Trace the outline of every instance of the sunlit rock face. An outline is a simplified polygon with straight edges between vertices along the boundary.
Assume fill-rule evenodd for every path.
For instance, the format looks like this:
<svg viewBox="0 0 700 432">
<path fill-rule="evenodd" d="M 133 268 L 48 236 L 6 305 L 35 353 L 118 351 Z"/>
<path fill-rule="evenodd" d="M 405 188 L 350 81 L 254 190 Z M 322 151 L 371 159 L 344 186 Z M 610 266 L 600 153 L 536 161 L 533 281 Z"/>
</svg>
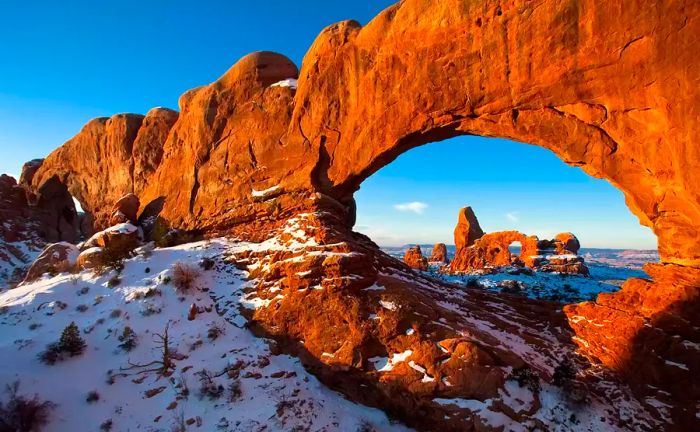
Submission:
<svg viewBox="0 0 700 432">
<path fill-rule="evenodd" d="M 620 2 L 556 1 L 521 3 L 406 0 L 385 10 L 364 27 L 350 20 L 324 28 L 305 56 L 300 70 L 281 54 L 261 52 L 244 57 L 214 83 L 188 91 L 180 99 L 179 114 L 155 111 L 145 117 L 128 113 L 91 121 L 73 138 L 51 154 L 21 185 L 46 201 L 61 184 L 93 215 L 97 230 L 108 225 L 112 203 L 130 191 L 140 197 L 142 209 L 154 209 L 166 226 L 206 233 L 233 233 L 246 240 L 264 240 L 293 216 L 311 211 L 327 211 L 335 222 L 331 228 L 322 221 L 316 229 L 347 238 L 349 250 L 374 250 L 371 244 L 356 245 L 348 229 L 355 219 L 354 193 L 366 178 L 412 147 L 462 134 L 503 137 L 548 148 L 565 161 L 596 177 L 607 179 L 624 193 L 630 210 L 658 236 L 662 264 L 652 272 L 653 282 L 629 281 L 621 292 L 566 310 L 582 352 L 623 373 L 638 362 L 649 360 L 654 370 L 642 369 L 628 379 L 665 389 L 681 377 L 656 372 L 672 368 L 676 352 L 667 342 L 662 350 L 634 349 L 676 336 L 697 342 L 698 283 L 688 276 L 700 268 L 700 157 L 697 77 L 700 73 L 700 60 L 695 54 L 700 25 L 700 3 L 625 0 Z M 646 327 L 628 327 L 625 337 L 619 337 L 620 325 L 595 331 L 580 317 L 610 316 L 612 322 L 644 322 Z M 383 265 L 365 260 L 373 269 L 362 282 L 371 284 Z M 685 366 L 696 384 L 700 371 L 698 362 Z M 699 385 L 692 385 L 680 398 L 700 397 Z M 335 263 L 339 277 L 352 271 L 345 264 Z M 354 255 L 351 268 L 362 265 Z"/>
<path fill-rule="evenodd" d="M 503 231 L 484 234 L 480 227 L 478 220 L 471 207 L 465 207 L 459 211 L 458 222 L 455 229 L 455 239 L 456 249 L 455 256 L 449 267 L 449 272 L 455 274 L 496 269 L 505 266 L 525 266 L 540 271 L 573 274 L 589 275 L 589 271 L 582 257 L 576 256 L 581 244 L 573 233 L 561 233 L 551 240 L 540 240 L 535 236 L 531 236 L 515 231 Z M 517 244 L 521 249 L 517 255 L 511 252 L 510 247 Z"/>
<path fill-rule="evenodd" d="M 423 256 L 420 246 L 416 245 L 417 246 L 410 247 L 406 252 L 403 259 L 404 263 L 413 269 L 422 270 L 424 271 L 428 269 L 428 259 Z"/>
<path fill-rule="evenodd" d="M 432 264 L 442 265 L 449 264 L 449 261 L 446 244 L 442 243 L 438 243 L 433 246 L 432 252 L 428 261 Z"/>
</svg>

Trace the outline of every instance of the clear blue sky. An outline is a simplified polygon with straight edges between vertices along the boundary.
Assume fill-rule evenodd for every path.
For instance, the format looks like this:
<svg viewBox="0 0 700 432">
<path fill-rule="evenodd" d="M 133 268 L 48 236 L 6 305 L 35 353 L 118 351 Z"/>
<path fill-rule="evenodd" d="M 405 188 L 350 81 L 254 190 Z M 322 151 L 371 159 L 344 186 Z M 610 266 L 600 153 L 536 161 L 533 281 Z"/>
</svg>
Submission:
<svg viewBox="0 0 700 432">
<path fill-rule="evenodd" d="M 188 89 L 213 81 L 240 57 L 255 50 L 279 51 L 300 65 L 304 54 L 322 27 L 342 19 L 355 19 L 364 24 L 393 1 L 351 2 L 337 0 L 290 2 L 275 1 L 259 2 L 124 1 L 118 2 L 73 1 L 69 2 L 44 1 L 28 2 L 10 0 L 0 3 L 0 38 L 3 42 L 0 66 L 0 171 L 17 175 L 23 162 L 45 155 L 75 134 L 88 119 L 120 112 L 146 112 L 155 105 L 176 108 L 179 95 Z M 432 144 L 408 152 L 369 179 L 358 194 L 358 229 L 371 235 L 381 244 L 450 241 L 458 207 L 472 204 L 486 230 L 517 229 L 530 233 L 549 234 L 564 230 L 576 231 L 585 246 L 655 248 L 655 239 L 648 229 L 641 227 L 625 206 L 621 194 L 604 181 L 592 179 L 577 169 L 568 167 L 547 151 L 531 146 L 469 136 Z"/>
</svg>

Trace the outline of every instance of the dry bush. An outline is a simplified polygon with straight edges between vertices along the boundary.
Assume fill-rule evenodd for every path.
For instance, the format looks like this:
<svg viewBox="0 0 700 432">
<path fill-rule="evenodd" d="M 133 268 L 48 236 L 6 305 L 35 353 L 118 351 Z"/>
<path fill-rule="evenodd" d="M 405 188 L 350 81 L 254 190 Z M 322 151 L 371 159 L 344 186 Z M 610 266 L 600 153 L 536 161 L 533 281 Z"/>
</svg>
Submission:
<svg viewBox="0 0 700 432">
<path fill-rule="evenodd" d="M 173 271 L 172 282 L 177 291 L 184 292 L 190 291 L 194 286 L 201 273 L 198 268 L 186 263 L 178 262 L 173 265 Z"/>
<path fill-rule="evenodd" d="M 52 402 L 46 401 L 42 401 L 37 394 L 30 398 L 19 394 L 19 382 L 17 381 L 11 385 L 7 385 L 6 389 L 9 399 L 6 403 L 0 403 L 0 431 L 11 431 L 34 432 L 40 431 L 48 422 L 49 417 L 51 410 L 56 406 Z"/>
</svg>

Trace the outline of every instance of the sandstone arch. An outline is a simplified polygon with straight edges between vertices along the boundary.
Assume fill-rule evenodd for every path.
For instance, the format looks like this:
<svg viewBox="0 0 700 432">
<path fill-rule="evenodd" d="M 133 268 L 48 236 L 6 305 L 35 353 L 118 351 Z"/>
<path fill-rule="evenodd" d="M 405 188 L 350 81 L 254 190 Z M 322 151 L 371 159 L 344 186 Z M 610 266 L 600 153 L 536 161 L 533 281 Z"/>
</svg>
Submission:
<svg viewBox="0 0 700 432">
<path fill-rule="evenodd" d="M 146 116 L 124 115 L 92 121 L 74 138 L 52 153 L 25 186 L 36 192 L 55 177 L 95 215 L 98 226 L 114 201 L 129 191 L 139 195 L 143 204 L 164 197 L 161 217 L 176 227 L 217 233 L 234 231 L 243 238 L 262 239 L 298 212 L 322 208 L 334 215 L 333 222 L 319 221 L 320 240 L 355 239 L 346 227 L 353 222 L 354 204 L 352 196 L 364 179 L 409 148 L 463 134 L 501 137 L 549 148 L 568 164 L 579 166 L 592 176 L 604 178 L 624 192 L 629 209 L 658 236 L 662 264 L 650 268 L 654 281 L 629 282 L 619 294 L 602 296 L 598 302 L 569 307 L 569 317 L 585 316 L 586 320 L 570 319 L 585 353 L 616 369 L 682 354 L 698 360 L 673 341 L 673 336 L 698 326 L 698 291 L 700 284 L 700 146 L 694 141 L 700 131 L 700 59 L 695 55 L 700 26 L 700 3 L 677 0 L 651 2 L 574 0 L 510 1 L 406 0 L 384 11 L 364 27 L 351 20 L 326 27 L 307 53 L 300 71 L 283 55 L 261 52 L 244 57 L 215 83 L 186 92 L 180 99 L 180 114 L 169 112 L 165 120 L 148 123 L 147 118 L 166 114 L 157 109 Z M 689 372 L 645 370 L 630 379 L 657 384 L 700 373 L 695 365 Z M 162 153 L 138 169 L 139 149 L 162 149 Z M 298 77 L 298 89 L 274 85 L 277 81 Z M 586 324 L 597 316 L 609 323 L 603 329 Z M 142 148 L 134 144 L 140 136 L 148 142 Z M 600 337 L 607 332 L 621 335 L 615 339 Z M 339 275 L 349 269 L 337 264 Z M 377 277 L 374 267 L 366 278 Z"/>
</svg>

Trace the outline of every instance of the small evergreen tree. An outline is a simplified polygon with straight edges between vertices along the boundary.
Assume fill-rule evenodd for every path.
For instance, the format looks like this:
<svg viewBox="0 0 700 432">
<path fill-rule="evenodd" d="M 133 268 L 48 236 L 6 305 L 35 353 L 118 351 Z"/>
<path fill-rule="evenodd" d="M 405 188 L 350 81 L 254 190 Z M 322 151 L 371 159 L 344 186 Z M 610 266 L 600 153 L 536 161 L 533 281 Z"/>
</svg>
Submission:
<svg viewBox="0 0 700 432">
<path fill-rule="evenodd" d="M 59 343 L 59 350 L 65 352 L 72 356 L 76 356 L 82 354 L 87 345 L 80 335 L 79 330 L 75 322 L 71 322 L 63 331 Z"/>
<path fill-rule="evenodd" d="M 128 352 L 135 348 L 137 344 L 137 337 L 135 332 L 128 326 L 126 326 L 122 333 L 119 337 L 119 341 L 122 342 L 119 347 Z"/>
</svg>

